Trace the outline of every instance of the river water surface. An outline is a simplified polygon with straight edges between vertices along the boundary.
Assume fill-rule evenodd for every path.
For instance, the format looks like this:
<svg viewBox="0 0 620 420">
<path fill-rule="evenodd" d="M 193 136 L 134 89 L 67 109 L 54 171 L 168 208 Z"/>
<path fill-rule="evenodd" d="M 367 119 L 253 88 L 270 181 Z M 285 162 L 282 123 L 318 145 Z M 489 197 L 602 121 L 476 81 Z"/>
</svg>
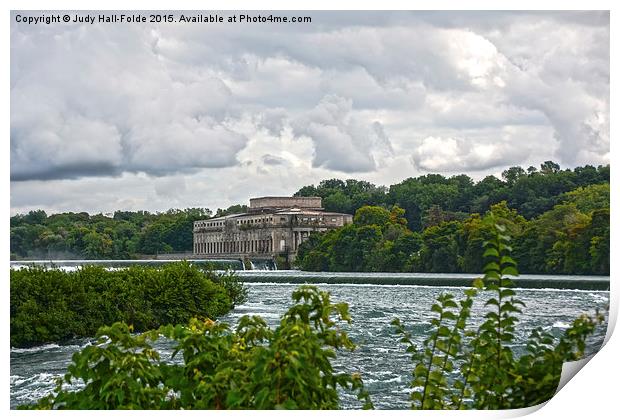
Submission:
<svg viewBox="0 0 620 420">
<path fill-rule="evenodd" d="M 421 343 L 427 333 L 432 315 L 429 309 L 440 292 L 450 292 L 460 298 L 466 288 L 406 285 L 356 284 L 328 284 L 317 282 L 318 287 L 331 293 L 333 301 L 348 302 L 353 322 L 345 327 L 358 348 L 352 352 L 339 352 L 334 365 L 338 371 L 360 372 L 377 409 L 405 409 L 409 407 L 408 397 L 412 366 L 409 356 L 389 323 L 397 316 L 412 333 L 414 341 Z M 516 289 L 517 295 L 526 305 L 517 328 L 515 352 L 519 353 L 532 328 L 541 327 L 559 337 L 574 319 L 582 313 L 592 313 L 596 308 L 606 312 L 609 299 L 609 291 L 557 289 L 523 289 Z M 10 407 L 32 402 L 50 392 L 54 387 L 54 379 L 65 373 L 72 354 L 89 344 L 89 340 L 79 340 L 68 343 L 52 344 L 26 349 L 11 349 L 10 376 Z M 279 279 L 278 283 L 248 283 L 249 293 L 248 301 L 220 320 L 234 325 L 242 315 L 260 315 L 272 326 L 277 325 L 279 318 L 291 304 L 291 294 L 299 285 Z M 588 353 L 597 351 L 604 339 L 607 326 L 601 326 L 588 343 Z M 473 311 L 473 323 L 479 324 L 485 311 L 481 303 L 485 296 L 478 296 Z M 342 407 L 352 409 L 361 408 L 353 396 L 341 393 Z M 164 360 L 171 355 L 172 342 L 162 341 L 155 343 Z"/>
</svg>

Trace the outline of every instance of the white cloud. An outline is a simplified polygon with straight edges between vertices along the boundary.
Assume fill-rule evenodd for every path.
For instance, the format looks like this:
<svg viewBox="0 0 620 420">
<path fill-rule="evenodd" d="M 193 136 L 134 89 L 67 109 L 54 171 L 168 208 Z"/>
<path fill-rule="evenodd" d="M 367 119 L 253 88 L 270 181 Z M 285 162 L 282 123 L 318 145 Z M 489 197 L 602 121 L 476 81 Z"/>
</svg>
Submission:
<svg viewBox="0 0 620 420">
<path fill-rule="evenodd" d="M 514 141 L 480 142 L 457 138 L 425 137 L 412 155 L 412 163 L 421 170 L 435 172 L 464 172 L 510 165 L 515 162 L 521 162 L 528 157 L 529 151 L 521 145 Z"/>
<path fill-rule="evenodd" d="M 329 95 L 324 97 L 318 105 L 292 122 L 293 129 L 296 136 L 305 136 L 310 138 L 314 145 L 313 165 L 319 167 L 346 172 L 368 172 L 376 169 L 376 157 L 391 154 L 392 150 L 390 142 L 383 129 L 382 125 L 377 121 L 369 121 L 354 114 L 352 101 L 335 95 Z"/>
</svg>

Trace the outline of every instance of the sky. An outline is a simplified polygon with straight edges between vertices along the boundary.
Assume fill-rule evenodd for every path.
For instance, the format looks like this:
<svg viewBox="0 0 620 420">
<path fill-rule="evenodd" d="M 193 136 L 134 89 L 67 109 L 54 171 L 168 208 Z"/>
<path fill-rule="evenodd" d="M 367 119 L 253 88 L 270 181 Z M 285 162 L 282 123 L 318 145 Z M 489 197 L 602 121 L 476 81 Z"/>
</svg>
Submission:
<svg viewBox="0 0 620 420">
<path fill-rule="evenodd" d="M 172 208 L 205 207 L 213 210 L 248 201 L 251 196 L 290 195 L 302 187 L 330 178 L 361 179 L 387 186 L 424 173 L 467 174 L 477 179 L 516 165 L 526 168 L 550 159 L 565 167 L 610 163 L 609 12 L 280 12 L 280 16 L 311 16 L 312 23 L 281 24 L 201 23 L 72 23 L 30 24 L 17 22 L 17 15 L 39 17 L 58 13 L 12 12 L 10 30 L 10 125 L 11 215 L 41 208 L 50 213 L 67 211 L 110 212 L 117 210 L 163 211 Z M 225 18 L 240 12 L 218 13 Z"/>
</svg>

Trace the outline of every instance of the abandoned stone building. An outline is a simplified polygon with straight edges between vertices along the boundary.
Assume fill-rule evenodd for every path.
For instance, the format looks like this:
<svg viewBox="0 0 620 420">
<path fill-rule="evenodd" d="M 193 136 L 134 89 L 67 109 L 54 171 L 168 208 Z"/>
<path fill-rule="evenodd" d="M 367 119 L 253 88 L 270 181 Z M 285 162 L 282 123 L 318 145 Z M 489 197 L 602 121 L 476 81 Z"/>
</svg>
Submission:
<svg viewBox="0 0 620 420">
<path fill-rule="evenodd" d="M 289 262 L 294 261 L 299 245 L 306 240 L 312 232 L 323 231 L 336 228 L 352 222 L 353 215 L 323 211 L 321 197 L 263 197 L 250 199 L 250 206 L 247 213 L 230 215 L 194 222 L 193 237 L 193 252 L 197 258 L 223 257 L 228 258 L 274 258 L 278 256 L 286 257 Z"/>
</svg>

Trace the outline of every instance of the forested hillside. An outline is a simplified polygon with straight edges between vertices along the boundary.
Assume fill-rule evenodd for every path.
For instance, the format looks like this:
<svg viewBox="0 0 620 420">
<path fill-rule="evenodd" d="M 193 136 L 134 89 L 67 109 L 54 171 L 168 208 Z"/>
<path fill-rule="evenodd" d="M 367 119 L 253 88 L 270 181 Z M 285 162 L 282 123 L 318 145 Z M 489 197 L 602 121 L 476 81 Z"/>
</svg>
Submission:
<svg viewBox="0 0 620 420">
<path fill-rule="evenodd" d="M 303 187 L 296 195 L 320 195 L 327 210 L 355 213 L 354 224 L 328 233 L 314 235 L 300 250 L 296 264 L 304 270 L 355 271 L 480 272 L 482 246 L 486 233 L 480 221 L 483 214 L 491 210 L 506 224 L 513 239 L 514 255 L 519 259 L 521 273 L 580 274 L 609 274 L 609 166 L 588 166 L 562 170 L 554 162 L 544 162 L 539 169 L 514 167 L 503 171 L 502 180 L 490 175 L 476 183 L 466 175 L 447 177 L 433 174 L 407 179 L 386 189 L 361 181 L 326 180 L 316 186 Z"/>
</svg>

